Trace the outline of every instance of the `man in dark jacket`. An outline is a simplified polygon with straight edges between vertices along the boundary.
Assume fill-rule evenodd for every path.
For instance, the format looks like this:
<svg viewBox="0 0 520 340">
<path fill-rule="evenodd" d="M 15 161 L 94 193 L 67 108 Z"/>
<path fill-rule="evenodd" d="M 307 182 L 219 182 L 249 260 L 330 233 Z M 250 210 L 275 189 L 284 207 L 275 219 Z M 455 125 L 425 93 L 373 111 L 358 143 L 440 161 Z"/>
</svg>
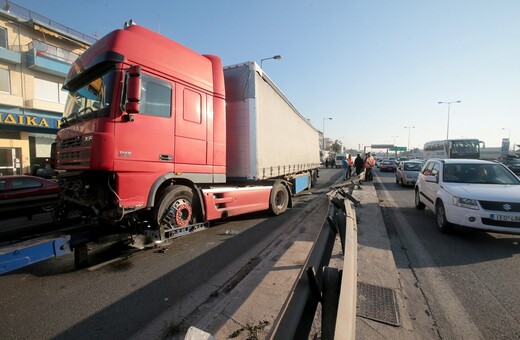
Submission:
<svg viewBox="0 0 520 340">
<path fill-rule="evenodd" d="M 356 158 L 354 162 L 354 164 L 356 171 L 356 175 L 359 175 L 363 170 L 364 163 L 362 158 L 361 158 L 359 153 L 358 153 Z"/>
</svg>

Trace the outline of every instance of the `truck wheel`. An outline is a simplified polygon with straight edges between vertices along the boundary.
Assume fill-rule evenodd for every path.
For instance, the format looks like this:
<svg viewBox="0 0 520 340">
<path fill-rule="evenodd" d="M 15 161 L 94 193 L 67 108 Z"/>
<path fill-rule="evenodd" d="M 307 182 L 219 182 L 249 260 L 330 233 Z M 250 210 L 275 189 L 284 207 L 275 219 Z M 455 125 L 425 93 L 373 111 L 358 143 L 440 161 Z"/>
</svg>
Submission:
<svg viewBox="0 0 520 340">
<path fill-rule="evenodd" d="M 189 187 L 183 186 L 170 186 L 161 193 L 157 199 L 153 214 L 154 221 L 159 228 L 184 227 L 196 223 L 196 211 L 194 207 L 193 191 Z"/>
<path fill-rule="evenodd" d="M 271 191 L 270 200 L 270 204 L 269 211 L 275 215 L 279 215 L 286 211 L 288 205 L 289 199 L 289 194 L 286 187 L 280 181 L 276 181 Z"/>
</svg>

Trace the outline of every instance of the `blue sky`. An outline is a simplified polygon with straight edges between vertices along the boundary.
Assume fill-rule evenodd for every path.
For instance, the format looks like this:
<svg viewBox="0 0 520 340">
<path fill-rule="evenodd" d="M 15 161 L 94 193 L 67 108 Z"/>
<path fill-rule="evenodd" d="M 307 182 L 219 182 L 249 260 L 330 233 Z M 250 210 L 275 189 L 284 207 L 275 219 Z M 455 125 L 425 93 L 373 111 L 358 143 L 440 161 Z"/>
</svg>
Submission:
<svg viewBox="0 0 520 340">
<path fill-rule="evenodd" d="M 85 34 L 102 36 L 122 26 L 129 19 L 156 31 L 198 52 L 219 55 L 225 65 L 254 61 L 280 54 L 283 59 L 263 61 L 264 70 L 306 118 L 327 137 L 341 140 L 349 147 L 394 143 L 401 146 L 408 146 L 421 148 L 425 141 L 446 138 L 449 108 L 438 101 L 462 101 L 450 106 L 449 137 L 479 138 L 489 146 L 500 146 L 502 138 L 511 137 L 511 142 L 520 143 L 520 0 L 356 0 L 350 1 L 318 0 L 170 0 L 95 0 L 85 1 L 63 0 L 16 0 L 15 3 Z"/>
</svg>

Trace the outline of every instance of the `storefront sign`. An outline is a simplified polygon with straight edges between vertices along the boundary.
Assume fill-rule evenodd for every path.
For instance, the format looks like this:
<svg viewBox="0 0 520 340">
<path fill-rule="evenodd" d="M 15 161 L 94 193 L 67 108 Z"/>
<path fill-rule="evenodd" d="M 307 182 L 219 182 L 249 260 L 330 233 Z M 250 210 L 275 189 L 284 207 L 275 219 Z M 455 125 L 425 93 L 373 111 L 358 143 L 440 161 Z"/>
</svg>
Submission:
<svg viewBox="0 0 520 340">
<path fill-rule="evenodd" d="M 54 129 L 60 129 L 60 119 L 39 116 L 33 115 L 28 115 L 8 113 L 4 113 L 0 112 L 0 124 L 20 126 L 29 127 L 34 127 Z"/>
</svg>

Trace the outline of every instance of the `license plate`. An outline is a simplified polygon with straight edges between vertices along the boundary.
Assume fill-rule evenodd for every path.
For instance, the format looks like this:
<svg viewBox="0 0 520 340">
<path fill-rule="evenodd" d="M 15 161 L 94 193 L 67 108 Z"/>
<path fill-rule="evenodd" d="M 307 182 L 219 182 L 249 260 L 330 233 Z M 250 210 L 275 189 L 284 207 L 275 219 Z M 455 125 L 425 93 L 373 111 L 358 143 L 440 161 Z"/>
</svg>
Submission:
<svg viewBox="0 0 520 340">
<path fill-rule="evenodd" d="M 513 222 L 520 222 L 520 216 L 519 216 L 499 215 L 493 214 L 491 215 L 491 219 L 498 221 Z"/>
</svg>

